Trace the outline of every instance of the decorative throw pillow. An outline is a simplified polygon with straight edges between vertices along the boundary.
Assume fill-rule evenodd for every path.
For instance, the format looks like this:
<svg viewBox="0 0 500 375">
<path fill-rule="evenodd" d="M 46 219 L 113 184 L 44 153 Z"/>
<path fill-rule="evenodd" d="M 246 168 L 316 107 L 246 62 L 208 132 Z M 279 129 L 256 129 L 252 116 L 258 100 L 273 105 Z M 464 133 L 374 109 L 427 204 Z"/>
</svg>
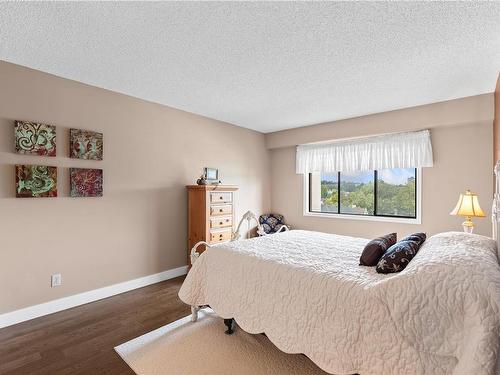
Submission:
<svg viewBox="0 0 500 375">
<path fill-rule="evenodd" d="M 370 241 L 365 247 L 360 258 L 360 265 L 367 266 L 375 266 L 386 251 L 393 245 L 397 242 L 397 233 L 392 233 L 376 238 Z"/>
<path fill-rule="evenodd" d="M 266 234 L 271 234 L 277 232 L 283 225 L 287 225 L 284 223 L 284 219 L 283 215 L 277 214 L 264 214 L 259 217 L 259 222 L 262 226 Z"/>
<path fill-rule="evenodd" d="M 408 236 L 402 239 L 401 241 L 405 241 L 410 240 L 418 242 L 420 248 L 425 241 L 426 239 L 426 234 L 421 232 L 417 233 L 415 233 Z"/>
<path fill-rule="evenodd" d="M 401 240 L 389 248 L 385 254 L 381 258 L 378 263 L 376 267 L 376 271 L 383 274 L 399 272 L 403 270 L 414 257 L 417 253 L 420 247 L 419 242 L 411 240 Z"/>
</svg>

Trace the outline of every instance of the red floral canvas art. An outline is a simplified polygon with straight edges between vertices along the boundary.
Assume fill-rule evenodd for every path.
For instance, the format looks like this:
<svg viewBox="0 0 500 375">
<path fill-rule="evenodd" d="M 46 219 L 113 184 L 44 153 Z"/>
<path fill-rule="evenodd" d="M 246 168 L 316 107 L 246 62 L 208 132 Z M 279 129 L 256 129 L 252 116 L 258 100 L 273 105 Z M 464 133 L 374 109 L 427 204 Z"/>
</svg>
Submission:
<svg viewBox="0 0 500 375">
<path fill-rule="evenodd" d="M 103 160 L 103 134 L 101 133 L 86 130 L 74 129 L 70 129 L 70 157 L 73 158 L 91 160 Z"/>
<path fill-rule="evenodd" d="M 99 197 L 103 196 L 103 169 L 90 169 L 74 168 L 70 168 L 70 197 Z"/>
</svg>

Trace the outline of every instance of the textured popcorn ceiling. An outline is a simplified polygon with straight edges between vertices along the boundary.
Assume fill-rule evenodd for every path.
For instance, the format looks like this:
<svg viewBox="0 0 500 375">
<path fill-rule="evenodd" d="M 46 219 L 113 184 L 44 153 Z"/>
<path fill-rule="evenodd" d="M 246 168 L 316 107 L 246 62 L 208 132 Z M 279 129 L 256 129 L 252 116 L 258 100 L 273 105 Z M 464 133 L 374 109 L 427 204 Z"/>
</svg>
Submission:
<svg viewBox="0 0 500 375">
<path fill-rule="evenodd" d="M 169 3 L 4 3 L 0 4 L 0 59 L 239 125 L 265 132 L 346 118 L 484 93 L 493 91 L 500 65 L 500 3 L 240 3 L 175 2 Z"/>
</svg>

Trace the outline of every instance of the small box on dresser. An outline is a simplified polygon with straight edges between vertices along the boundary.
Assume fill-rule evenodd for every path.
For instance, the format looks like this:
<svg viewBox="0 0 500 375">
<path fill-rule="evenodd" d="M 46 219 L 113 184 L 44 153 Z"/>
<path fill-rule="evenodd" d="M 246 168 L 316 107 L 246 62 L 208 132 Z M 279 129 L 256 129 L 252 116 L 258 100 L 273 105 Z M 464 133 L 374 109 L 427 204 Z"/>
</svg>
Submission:
<svg viewBox="0 0 500 375">
<path fill-rule="evenodd" d="M 238 186 L 220 185 L 187 185 L 188 199 L 188 252 L 187 257 L 189 266 L 191 266 L 190 259 L 190 252 L 192 247 L 199 241 L 204 241 L 210 244 L 215 244 L 229 241 L 234 230 L 235 221 L 234 216 L 235 192 L 238 190 Z M 197 250 L 201 252 L 205 250 L 202 245 Z"/>
</svg>

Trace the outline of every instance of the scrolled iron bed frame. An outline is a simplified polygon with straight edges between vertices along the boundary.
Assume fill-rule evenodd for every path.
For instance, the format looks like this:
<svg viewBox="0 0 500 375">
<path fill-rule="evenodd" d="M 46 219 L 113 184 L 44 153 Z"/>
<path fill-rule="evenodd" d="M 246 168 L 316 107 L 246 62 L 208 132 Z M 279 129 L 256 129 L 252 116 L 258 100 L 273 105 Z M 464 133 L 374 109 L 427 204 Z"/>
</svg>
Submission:
<svg viewBox="0 0 500 375">
<path fill-rule="evenodd" d="M 255 215 L 252 211 L 247 211 L 243 216 L 240 221 L 238 225 L 236 230 L 232 233 L 230 243 L 241 239 L 241 228 L 244 222 L 247 221 L 247 232 L 246 237 L 247 239 L 251 237 L 252 221 L 255 221 L 257 225 L 257 233 L 261 236 L 267 235 L 264 230 L 262 226 Z M 192 266 L 196 261 L 200 255 L 200 253 L 196 251 L 198 247 L 204 245 L 207 249 L 215 246 L 208 243 L 204 241 L 200 241 L 195 244 L 191 250 L 190 258 Z M 202 306 L 191 306 L 191 321 L 196 322 L 198 318 L 198 313 L 200 309 L 205 308 L 210 306 L 204 305 Z M 234 332 L 232 328 L 233 326 L 233 319 L 224 319 L 224 323 L 227 327 L 226 334 L 231 334 Z M 289 229 L 288 226 L 283 225 L 276 233 L 290 230 Z"/>
<path fill-rule="evenodd" d="M 499 260 L 500 264 L 500 240 L 499 236 L 500 232 L 500 161 L 498 161 L 495 166 L 494 170 L 495 178 L 495 191 L 493 200 L 492 211 L 492 237 L 496 240 L 497 244 L 497 253 Z"/>
<path fill-rule="evenodd" d="M 497 255 L 500 264 L 500 240 L 499 236 L 500 232 L 500 161 L 498 161 L 495 166 L 494 170 L 495 180 L 495 190 L 492 207 L 492 237 L 497 243 Z M 246 220 L 248 225 L 247 238 L 250 238 L 251 223 L 253 219 L 257 224 L 257 233 L 263 236 L 264 232 L 263 229 L 256 217 L 251 211 L 247 211 L 243 216 L 235 232 L 232 233 L 231 241 L 237 241 L 241 238 L 240 230 L 243 223 Z M 191 264 L 194 264 L 200 255 L 196 250 L 199 246 L 204 245 L 209 248 L 214 246 L 200 240 L 191 250 Z M 191 319 L 194 323 L 197 321 L 199 310 L 209 306 L 191 306 L 192 315 Z M 226 334 L 233 334 L 233 319 L 224 319 L 224 323 L 227 327 Z M 290 230 L 285 225 L 277 232 Z"/>
</svg>

